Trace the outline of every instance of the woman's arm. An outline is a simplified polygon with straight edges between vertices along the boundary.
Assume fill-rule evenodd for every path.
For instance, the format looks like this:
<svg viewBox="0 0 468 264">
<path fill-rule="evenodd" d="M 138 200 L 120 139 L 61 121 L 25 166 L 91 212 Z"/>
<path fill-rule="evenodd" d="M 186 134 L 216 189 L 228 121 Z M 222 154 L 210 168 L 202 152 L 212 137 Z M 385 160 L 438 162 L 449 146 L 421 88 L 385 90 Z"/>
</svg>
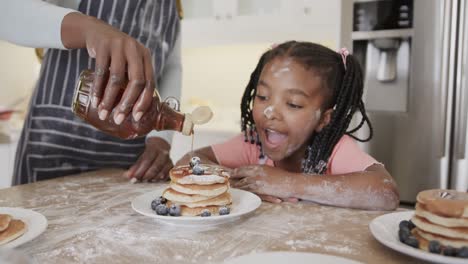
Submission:
<svg viewBox="0 0 468 264">
<path fill-rule="evenodd" d="M 0 17 L 0 39 L 2 39 L 23 46 L 39 48 L 53 48 L 66 49 L 62 43 L 61 30 L 62 21 L 66 15 L 77 11 L 75 10 L 56 6 L 40 0 L 13 0 L 11 1 L 2 1 L 2 10 L 4 11 Z"/>
<path fill-rule="evenodd" d="M 294 197 L 322 204 L 343 207 L 372 210 L 393 210 L 398 207 L 399 201 L 399 195 L 395 182 L 382 165 L 374 164 L 366 169 L 365 171 L 339 175 L 310 175 L 299 173 L 288 172 L 278 168 L 267 166 L 253 166 L 245 167 L 234 170 L 232 177 L 237 178 L 244 178 L 235 187 L 247 189 L 257 193 L 271 195 L 281 198 Z"/>
</svg>

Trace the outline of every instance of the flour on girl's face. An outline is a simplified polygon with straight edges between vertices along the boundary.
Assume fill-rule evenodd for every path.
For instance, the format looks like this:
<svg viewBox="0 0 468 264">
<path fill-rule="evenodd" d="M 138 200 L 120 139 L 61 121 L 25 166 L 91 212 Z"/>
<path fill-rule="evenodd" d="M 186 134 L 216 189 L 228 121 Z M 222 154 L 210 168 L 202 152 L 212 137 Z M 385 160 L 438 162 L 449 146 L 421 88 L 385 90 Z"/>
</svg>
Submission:
<svg viewBox="0 0 468 264">
<path fill-rule="evenodd" d="M 263 112 L 263 113 L 267 119 L 271 119 L 273 117 L 274 107 L 275 106 L 271 106 L 271 105 L 266 108 L 265 109 Z"/>
<path fill-rule="evenodd" d="M 316 110 L 315 110 L 313 115 L 311 115 L 311 119 L 307 121 L 306 127 L 313 126 L 314 126 L 314 130 L 318 124 L 320 120 L 321 115 L 321 111 L 322 110 L 318 109 Z M 302 145 L 303 144 L 297 144 L 293 145 L 289 145 L 286 152 L 286 157 L 288 157 L 298 150 Z M 309 137 L 312 136 L 311 134 Z M 307 143 L 307 140 L 306 141 Z"/>
<path fill-rule="evenodd" d="M 321 110 L 319 109 L 318 108 L 315 112 L 315 118 L 317 121 L 320 120 L 321 116 Z"/>
<path fill-rule="evenodd" d="M 291 62 L 290 60 L 288 61 L 289 60 L 285 61 L 284 65 L 282 65 L 279 67 L 271 67 L 270 70 L 274 78 L 280 78 L 282 74 L 290 72 L 291 70 L 289 66 Z"/>
</svg>

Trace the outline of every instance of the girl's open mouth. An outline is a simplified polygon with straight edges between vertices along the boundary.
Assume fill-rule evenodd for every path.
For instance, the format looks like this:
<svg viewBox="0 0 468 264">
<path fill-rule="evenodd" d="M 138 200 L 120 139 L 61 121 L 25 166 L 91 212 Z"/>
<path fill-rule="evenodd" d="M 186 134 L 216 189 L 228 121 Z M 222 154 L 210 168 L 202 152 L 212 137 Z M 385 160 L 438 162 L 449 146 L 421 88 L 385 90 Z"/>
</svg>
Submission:
<svg viewBox="0 0 468 264">
<path fill-rule="evenodd" d="M 287 138 L 287 135 L 278 132 L 270 129 L 265 129 L 266 140 L 267 146 L 268 144 L 270 148 L 275 148 L 286 142 Z"/>
</svg>

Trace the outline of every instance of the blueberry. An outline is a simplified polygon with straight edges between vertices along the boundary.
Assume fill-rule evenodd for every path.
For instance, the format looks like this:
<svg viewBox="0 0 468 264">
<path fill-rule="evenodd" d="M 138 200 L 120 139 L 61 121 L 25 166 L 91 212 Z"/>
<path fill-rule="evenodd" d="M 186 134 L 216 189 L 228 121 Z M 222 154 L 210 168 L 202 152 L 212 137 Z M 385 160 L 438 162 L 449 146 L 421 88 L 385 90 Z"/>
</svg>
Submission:
<svg viewBox="0 0 468 264">
<path fill-rule="evenodd" d="M 404 220 L 399 223 L 399 227 L 400 229 L 405 228 L 409 229 L 410 230 L 411 230 L 410 226 L 409 228 L 410 222 L 406 220 Z"/>
<path fill-rule="evenodd" d="M 457 255 L 457 251 L 456 248 L 449 246 L 448 246 L 444 248 L 442 252 L 444 254 L 442 255 L 449 256 L 453 256 Z"/>
<path fill-rule="evenodd" d="M 199 165 L 195 165 L 192 170 L 193 172 L 193 174 L 198 175 L 203 175 L 204 173 L 204 169 Z"/>
<path fill-rule="evenodd" d="M 230 208 L 228 207 L 221 207 L 219 210 L 219 215 L 226 215 L 230 214 Z"/>
<path fill-rule="evenodd" d="M 438 240 L 433 240 L 429 242 L 428 247 L 429 252 L 433 253 L 440 254 L 441 250 L 441 245 Z"/>
<path fill-rule="evenodd" d="M 458 252 L 457 257 L 464 258 L 468 258 L 468 247 L 464 246 L 466 247 L 461 247 Z"/>
<path fill-rule="evenodd" d="M 157 199 L 156 199 L 152 201 L 151 204 L 151 208 L 152 210 L 156 210 L 156 207 L 161 203 L 158 203 Z"/>
<path fill-rule="evenodd" d="M 207 217 L 211 216 L 211 212 L 208 210 L 206 209 L 202 211 L 201 216 L 202 217 Z"/>
<path fill-rule="evenodd" d="M 151 202 L 151 206 L 152 210 L 156 210 L 156 207 L 160 204 L 165 204 L 167 203 L 167 199 L 161 196 L 155 199 Z"/>
<path fill-rule="evenodd" d="M 416 237 L 415 237 L 411 235 L 405 240 L 404 239 L 404 243 L 410 246 L 415 248 L 419 248 L 419 242 Z"/>
<path fill-rule="evenodd" d="M 406 243 L 405 242 L 405 240 L 411 235 L 409 229 L 405 228 L 401 228 L 398 233 L 400 242 Z"/>
<path fill-rule="evenodd" d="M 156 208 L 156 214 L 161 215 L 167 215 L 168 213 L 168 207 L 167 209 L 166 205 L 163 204 L 159 204 Z"/>
<path fill-rule="evenodd" d="M 192 168 L 197 165 L 199 165 L 201 161 L 200 158 L 195 156 L 196 157 L 192 157 L 189 163 L 190 167 Z"/>
<path fill-rule="evenodd" d="M 416 226 L 411 220 L 407 221 L 409 222 L 408 226 L 410 230 L 414 229 Z"/>
<path fill-rule="evenodd" d="M 167 199 L 162 196 L 160 196 L 160 197 L 155 200 L 157 200 L 159 204 L 166 204 L 167 203 Z"/>
<path fill-rule="evenodd" d="M 172 205 L 169 209 L 169 215 L 172 216 L 180 216 L 181 214 L 181 209 L 179 205 Z"/>
</svg>

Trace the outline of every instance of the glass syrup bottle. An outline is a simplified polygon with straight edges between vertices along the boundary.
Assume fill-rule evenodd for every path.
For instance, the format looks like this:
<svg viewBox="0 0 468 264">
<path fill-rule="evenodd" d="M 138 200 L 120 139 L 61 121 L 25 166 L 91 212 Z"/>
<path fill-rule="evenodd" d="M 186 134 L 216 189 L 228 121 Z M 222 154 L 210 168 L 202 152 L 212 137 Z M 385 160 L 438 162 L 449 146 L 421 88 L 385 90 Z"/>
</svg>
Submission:
<svg viewBox="0 0 468 264">
<path fill-rule="evenodd" d="M 91 87 L 94 81 L 95 73 L 90 70 L 85 70 L 79 75 L 79 80 L 75 89 L 72 104 L 72 111 L 79 117 L 88 123 L 100 130 L 111 135 L 124 139 L 130 139 L 146 135 L 153 130 L 171 130 L 180 132 L 185 135 L 192 135 L 194 124 L 202 124 L 208 122 L 212 115 L 211 110 L 207 107 L 196 108 L 192 114 L 187 113 L 185 114 L 178 111 L 179 103 L 176 98 L 170 97 L 164 102 L 161 102 L 161 98 L 155 89 L 152 103 L 149 109 L 141 118 L 138 122 L 134 120 L 131 114 L 118 126 L 113 119 L 113 110 L 106 120 L 100 120 L 98 114 L 98 109 L 91 105 Z M 119 102 L 124 90 L 122 88 L 115 102 Z M 126 87 L 127 83 L 125 81 L 122 87 Z M 192 115 L 195 114 L 195 121 Z"/>
</svg>

